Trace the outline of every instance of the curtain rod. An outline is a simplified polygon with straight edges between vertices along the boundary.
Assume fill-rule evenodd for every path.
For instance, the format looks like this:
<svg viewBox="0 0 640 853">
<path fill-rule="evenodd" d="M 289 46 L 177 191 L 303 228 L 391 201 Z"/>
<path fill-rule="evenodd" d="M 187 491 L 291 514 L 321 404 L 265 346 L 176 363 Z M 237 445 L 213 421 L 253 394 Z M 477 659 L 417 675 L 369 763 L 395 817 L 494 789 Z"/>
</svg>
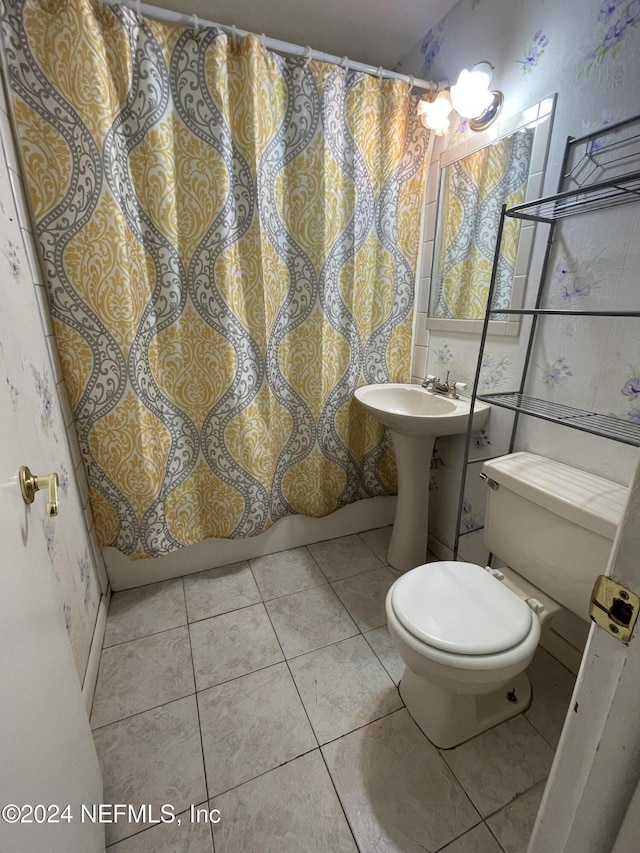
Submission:
<svg viewBox="0 0 640 853">
<path fill-rule="evenodd" d="M 308 46 L 302 46 L 257 34 L 232 26 L 220 24 L 189 15 L 131 0 L 120 0 L 136 13 L 168 23 L 198 27 L 215 27 L 232 36 L 256 35 L 261 41 L 264 47 L 286 54 L 321 61 L 384 78 L 401 80 L 408 83 L 413 88 L 423 89 L 429 92 L 437 91 L 437 84 L 393 71 L 351 60 L 347 57 L 340 57 L 312 49 Z M 117 1 L 104 0 L 109 5 L 116 5 Z"/>
</svg>

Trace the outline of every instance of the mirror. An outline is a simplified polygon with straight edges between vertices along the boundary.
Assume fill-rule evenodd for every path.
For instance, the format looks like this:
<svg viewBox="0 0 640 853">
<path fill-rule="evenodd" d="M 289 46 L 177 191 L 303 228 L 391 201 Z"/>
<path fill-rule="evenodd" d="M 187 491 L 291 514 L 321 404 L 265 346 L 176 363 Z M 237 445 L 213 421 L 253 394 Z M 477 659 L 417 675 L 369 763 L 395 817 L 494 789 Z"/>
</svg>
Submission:
<svg viewBox="0 0 640 853">
<path fill-rule="evenodd" d="M 484 319 L 502 203 L 512 206 L 537 198 L 541 194 L 556 96 L 545 100 L 450 148 L 434 153 L 431 175 L 438 175 L 438 191 L 434 217 L 427 215 L 425 234 L 433 255 L 427 328 L 431 330 L 479 333 Z M 531 254 L 535 224 L 518 220 L 506 220 L 498 269 L 494 308 L 521 308 Z M 518 335 L 520 319 L 499 315 L 488 324 L 490 334 Z"/>
</svg>

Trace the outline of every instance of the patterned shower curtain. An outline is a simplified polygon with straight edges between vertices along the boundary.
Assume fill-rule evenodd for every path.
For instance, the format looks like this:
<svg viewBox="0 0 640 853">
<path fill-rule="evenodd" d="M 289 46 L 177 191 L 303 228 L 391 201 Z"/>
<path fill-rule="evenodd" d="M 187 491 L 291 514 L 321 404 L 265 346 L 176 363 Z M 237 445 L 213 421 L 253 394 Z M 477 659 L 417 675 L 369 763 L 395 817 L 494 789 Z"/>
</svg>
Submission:
<svg viewBox="0 0 640 853">
<path fill-rule="evenodd" d="M 484 147 L 446 167 L 442 185 L 440 211 L 441 232 L 436 279 L 435 317 L 469 319 L 484 319 L 495 251 L 497 234 L 502 205 L 514 206 L 524 201 L 529 171 L 534 129 L 525 129 Z M 509 308 L 521 222 L 515 219 L 505 219 L 493 304 L 494 308 Z"/>
<path fill-rule="evenodd" d="M 413 296 L 427 140 L 406 84 L 350 72 L 329 64 L 288 59 L 264 50 L 255 36 L 234 42 L 215 28 L 195 30 L 138 18 L 129 8 L 78 0 L 5 0 L 3 30 L 23 169 L 44 266 L 57 342 L 87 473 L 98 539 L 135 558 L 160 555 L 207 537 L 245 537 L 261 533 L 279 518 L 295 513 L 318 517 L 361 498 L 396 492 L 395 468 L 388 436 L 353 400 L 354 389 L 363 383 L 408 381 Z"/>
</svg>

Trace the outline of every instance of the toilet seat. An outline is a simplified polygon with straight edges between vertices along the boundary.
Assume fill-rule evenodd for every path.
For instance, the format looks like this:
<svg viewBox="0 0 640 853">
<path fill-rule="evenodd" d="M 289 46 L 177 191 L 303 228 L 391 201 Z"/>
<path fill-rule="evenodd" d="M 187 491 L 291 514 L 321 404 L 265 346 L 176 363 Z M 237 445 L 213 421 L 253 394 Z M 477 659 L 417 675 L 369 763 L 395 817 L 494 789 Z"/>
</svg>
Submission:
<svg viewBox="0 0 640 853">
<path fill-rule="evenodd" d="M 480 566 L 459 561 L 445 561 L 423 565 L 402 576 L 392 587 L 390 601 L 395 616 L 404 629 L 420 643 L 429 647 L 436 658 L 460 655 L 465 658 L 487 655 L 499 655 L 522 646 L 529 639 L 537 619 L 524 601 Z"/>
</svg>

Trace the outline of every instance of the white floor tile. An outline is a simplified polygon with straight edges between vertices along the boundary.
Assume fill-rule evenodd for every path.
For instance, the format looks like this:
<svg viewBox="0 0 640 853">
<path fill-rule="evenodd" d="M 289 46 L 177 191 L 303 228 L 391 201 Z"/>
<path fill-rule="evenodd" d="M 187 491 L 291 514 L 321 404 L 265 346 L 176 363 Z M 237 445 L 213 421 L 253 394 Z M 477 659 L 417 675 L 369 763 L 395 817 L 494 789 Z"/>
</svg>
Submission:
<svg viewBox="0 0 640 853">
<path fill-rule="evenodd" d="M 290 658 L 355 635 L 359 633 L 357 627 L 329 585 L 325 585 L 266 602 L 266 607 L 286 658 Z"/>
<path fill-rule="evenodd" d="M 380 567 L 382 562 L 357 534 L 308 545 L 309 550 L 328 581 L 334 581 L 348 577 Z"/>
<path fill-rule="evenodd" d="M 442 754 L 478 810 L 485 817 L 492 814 L 548 776 L 554 754 L 553 750 L 524 717 L 520 715 L 499 725 L 452 749 L 442 750 Z"/>
<path fill-rule="evenodd" d="M 258 604 L 193 623 L 189 627 L 190 632 L 196 685 L 198 691 L 277 663 L 284 659 L 279 643 L 263 604 Z"/>
<path fill-rule="evenodd" d="M 187 611 L 189 622 L 197 621 L 260 602 L 261 598 L 248 562 L 244 561 L 190 575 L 184 577 L 184 583 Z"/>
<path fill-rule="evenodd" d="M 428 741 L 410 717 L 405 708 L 321 748 L 360 849 L 377 853 L 420 853 L 437 850 L 479 822 L 480 817 L 438 752 Z"/>
<path fill-rule="evenodd" d="M 293 759 L 315 748 L 317 743 L 286 664 L 279 664 L 211 688 L 197 694 L 209 794 L 212 797 Z"/>
<path fill-rule="evenodd" d="M 221 822 L 214 829 L 215 849 L 217 853 L 312 853 L 357 853 L 357 849 L 323 761 L 318 751 L 314 751 L 216 798 L 210 804 L 221 812 Z"/>
<path fill-rule="evenodd" d="M 104 649 L 101 657 L 90 723 L 94 729 L 183 697 L 195 692 L 188 628 L 184 626 Z"/>
<path fill-rule="evenodd" d="M 290 669 L 316 735 L 321 744 L 339 737 L 356 728 L 400 708 L 403 704 L 396 687 L 363 637 L 357 636 L 295 658 L 289 662 Z"/>
<path fill-rule="evenodd" d="M 264 600 L 283 596 L 326 583 L 326 579 L 320 570 L 306 547 L 302 547 L 265 556 L 251 560 L 250 564 L 257 584 Z"/>
<path fill-rule="evenodd" d="M 103 646 L 107 647 L 187 624 L 184 592 L 182 577 L 174 580 L 165 581 L 115 593 L 112 595 Z"/>
<path fill-rule="evenodd" d="M 191 804 L 205 801 L 207 797 L 196 700 L 193 695 L 101 728 L 94 732 L 94 741 L 102 769 L 104 789 L 104 802 L 130 804 L 134 806 L 149 804 L 158 812 L 163 804 L 173 804 L 176 813 L 186 810 Z M 145 824 L 118 823 L 106 824 L 106 842 L 110 844 L 136 833 L 145 828 Z"/>
</svg>

